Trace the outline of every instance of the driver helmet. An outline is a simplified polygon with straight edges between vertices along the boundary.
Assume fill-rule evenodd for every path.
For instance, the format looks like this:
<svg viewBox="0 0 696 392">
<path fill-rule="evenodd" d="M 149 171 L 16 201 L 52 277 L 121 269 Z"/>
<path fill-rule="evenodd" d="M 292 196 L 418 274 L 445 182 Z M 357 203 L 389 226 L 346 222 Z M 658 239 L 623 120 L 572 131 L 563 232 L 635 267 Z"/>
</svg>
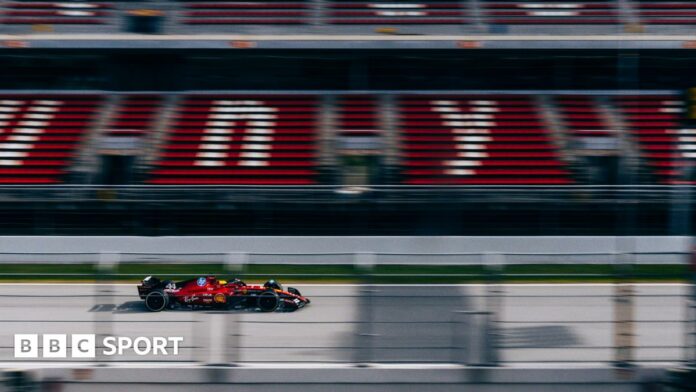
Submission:
<svg viewBox="0 0 696 392">
<path fill-rule="evenodd" d="M 270 288 L 274 289 L 281 290 L 283 289 L 281 284 L 276 281 L 272 279 L 268 281 L 264 284 L 265 289 L 266 288 Z"/>
</svg>

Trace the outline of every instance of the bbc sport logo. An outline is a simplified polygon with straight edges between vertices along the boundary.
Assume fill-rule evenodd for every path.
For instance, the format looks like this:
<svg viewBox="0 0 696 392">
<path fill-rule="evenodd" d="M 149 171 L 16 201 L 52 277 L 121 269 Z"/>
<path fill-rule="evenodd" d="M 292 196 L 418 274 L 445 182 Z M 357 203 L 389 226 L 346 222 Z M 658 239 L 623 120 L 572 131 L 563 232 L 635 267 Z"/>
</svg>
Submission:
<svg viewBox="0 0 696 392">
<path fill-rule="evenodd" d="M 180 346 L 184 339 L 183 337 L 141 337 L 107 336 L 102 339 L 101 345 L 96 345 L 97 339 L 96 334 L 45 334 L 41 335 L 35 334 L 14 334 L 14 358 L 68 358 L 68 353 L 70 358 L 96 358 L 97 348 L 103 356 L 118 356 L 131 353 L 141 356 L 150 355 L 163 356 L 178 355 Z"/>
</svg>

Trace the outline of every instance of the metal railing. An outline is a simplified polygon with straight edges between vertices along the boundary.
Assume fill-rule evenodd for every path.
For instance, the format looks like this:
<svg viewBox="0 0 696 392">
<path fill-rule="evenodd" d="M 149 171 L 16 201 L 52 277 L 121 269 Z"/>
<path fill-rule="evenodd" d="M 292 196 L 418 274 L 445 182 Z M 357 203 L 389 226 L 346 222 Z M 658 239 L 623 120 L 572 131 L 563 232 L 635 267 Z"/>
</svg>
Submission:
<svg viewBox="0 0 696 392">
<path fill-rule="evenodd" d="M 638 185 L 626 186 L 592 186 L 588 185 L 542 186 L 424 186 L 382 185 L 363 187 L 350 187 L 326 185 L 306 186 L 159 186 L 137 185 L 104 186 L 82 185 L 29 186 L 0 185 L 0 202 L 19 202 L 60 201 L 77 203 L 82 202 L 195 202 L 256 203 L 281 202 L 303 204 L 322 202 L 346 203 L 353 201 L 382 203 L 387 202 L 407 203 L 412 202 L 460 202 L 467 201 L 540 202 L 551 201 L 583 204 L 636 201 L 647 201 L 663 203 L 687 203 L 691 201 L 682 197 L 684 192 L 692 190 L 692 186 Z"/>
</svg>

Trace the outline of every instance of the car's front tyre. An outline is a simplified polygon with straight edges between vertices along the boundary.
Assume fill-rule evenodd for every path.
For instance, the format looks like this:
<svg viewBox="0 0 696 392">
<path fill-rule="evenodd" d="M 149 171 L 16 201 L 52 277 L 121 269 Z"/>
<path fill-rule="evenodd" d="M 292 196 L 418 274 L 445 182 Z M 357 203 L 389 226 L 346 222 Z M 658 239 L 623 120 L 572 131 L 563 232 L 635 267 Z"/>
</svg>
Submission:
<svg viewBox="0 0 696 392">
<path fill-rule="evenodd" d="M 280 303 L 280 299 L 277 293 L 274 291 L 268 290 L 270 291 L 265 291 L 258 295 L 257 300 L 257 305 L 260 310 L 264 312 L 271 312 L 275 311 L 278 307 Z"/>
</svg>

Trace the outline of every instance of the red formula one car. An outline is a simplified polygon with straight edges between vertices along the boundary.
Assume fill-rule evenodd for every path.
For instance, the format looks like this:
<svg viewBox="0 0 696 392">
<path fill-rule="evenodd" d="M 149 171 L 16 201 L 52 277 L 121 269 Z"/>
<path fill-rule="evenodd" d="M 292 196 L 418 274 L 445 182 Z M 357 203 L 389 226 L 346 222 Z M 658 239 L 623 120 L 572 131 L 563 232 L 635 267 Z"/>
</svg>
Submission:
<svg viewBox="0 0 696 392">
<path fill-rule="evenodd" d="M 148 310 L 155 312 L 178 307 L 230 309 L 255 309 L 265 312 L 272 312 L 277 310 L 288 311 L 293 311 L 303 307 L 310 303 L 309 299 L 302 296 L 298 290 L 292 287 L 288 287 L 287 291 L 276 281 L 270 280 L 263 285 L 248 285 L 239 279 L 235 279 L 230 282 L 218 279 L 214 276 L 204 276 L 179 282 L 168 280 L 161 280 L 152 276 L 147 276 L 138 287 L 139 297 L 144 300 L 145 306 Z"/>
</svg>

